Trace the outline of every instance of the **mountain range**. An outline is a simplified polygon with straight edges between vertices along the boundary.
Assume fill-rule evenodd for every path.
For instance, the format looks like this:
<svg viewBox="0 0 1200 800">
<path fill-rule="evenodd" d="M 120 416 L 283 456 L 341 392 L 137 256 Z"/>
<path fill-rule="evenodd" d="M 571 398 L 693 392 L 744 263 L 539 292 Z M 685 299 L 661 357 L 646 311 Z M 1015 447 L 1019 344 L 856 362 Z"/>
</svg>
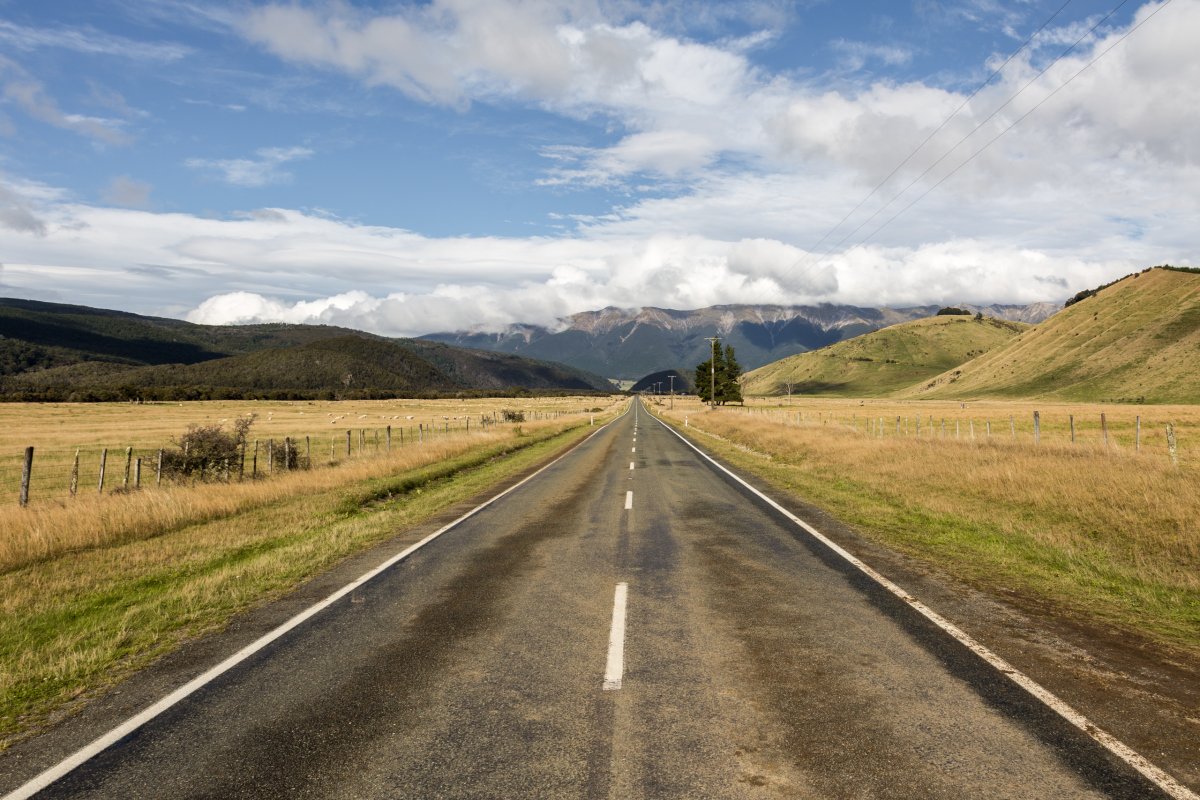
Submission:
<svg viewBox="0 0 1200 800">
<path fill-rule="evenodd" d="M 708 337 L 721 337 L 723 344 L 732 345 L 743 368 L 749 370 L 795 354 L 810 351 L 889 326 L 935 315 L 940 307 L 874 308 L 839 305 L 797 306 L 749 305 L 726 305 L 686 311 L 648 307 L 633 309 L 610 308 L 571 315 L 556 329 L 531 325 L 513 325 L 499 332 L 440 332 L 420 338 L 464 347 L 516 354 L 557 362 L 615 379 L 636 380 L 655 372 L 676 368 L 685 374 L 708 358 L 711 346 Z M 1040 303 L 1028 305 L 958 305 L 962 309 L 988 317 L 1031 324 L 1045 320 L 1062 307 L 1058 304 Z"/>
</svg>

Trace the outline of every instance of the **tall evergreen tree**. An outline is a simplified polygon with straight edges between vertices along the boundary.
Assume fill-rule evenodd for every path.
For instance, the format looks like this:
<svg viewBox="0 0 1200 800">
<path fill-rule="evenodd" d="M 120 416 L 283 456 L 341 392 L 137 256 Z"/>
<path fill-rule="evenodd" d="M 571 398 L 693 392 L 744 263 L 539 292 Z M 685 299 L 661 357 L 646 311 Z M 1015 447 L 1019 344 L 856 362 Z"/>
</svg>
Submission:
<svg viewBox="0 0 1200 800">
<path fill-rule="evenodd" d="M 720 380 L 720 374 L 718 378 L 718 392 L 717 401 L 721 404 L 736 402 L 742 404 L 743 398 L 740 389 L 739 379 L 741 375 L 741 369 L 736 359 L 734 348 L 728 344 L 725 349 L 724 368 L 724 381 Z"/>
<path fill-rule="evenodd" d="M 732 402 L 743 402 L 738 381 L 742 370 L 735 357 L 734 347 L 730 346 L 714 349 L 715 363 L 715 402 L 721 405 Z M 696 366 L 695 383 L 700 399 L 705 402 L 713 402 L 711 387 L 714 383 L 713 366 L 713 357 Z"/>
</svg>

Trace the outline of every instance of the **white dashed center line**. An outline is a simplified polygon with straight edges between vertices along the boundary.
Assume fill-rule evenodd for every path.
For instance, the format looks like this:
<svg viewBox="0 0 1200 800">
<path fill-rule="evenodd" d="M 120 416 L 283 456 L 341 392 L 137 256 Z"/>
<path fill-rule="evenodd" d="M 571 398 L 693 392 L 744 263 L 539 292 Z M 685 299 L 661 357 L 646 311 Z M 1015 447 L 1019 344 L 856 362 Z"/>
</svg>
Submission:
<svg viewBox="0 0 1200 800">
<path fill-rule="evenodd" d="M 622 687 L 627 593 L 627 583 L 618 583 L 615 588 L 614 603 L 606 666 L 602 688 L 606 691 L 618 690 Z"/>
<path fill-rule="evenodd" d="M 626 495 L 624 508 L 631 511 L 633 502 L 633 491 L 627 491 Z"/>
</svg>

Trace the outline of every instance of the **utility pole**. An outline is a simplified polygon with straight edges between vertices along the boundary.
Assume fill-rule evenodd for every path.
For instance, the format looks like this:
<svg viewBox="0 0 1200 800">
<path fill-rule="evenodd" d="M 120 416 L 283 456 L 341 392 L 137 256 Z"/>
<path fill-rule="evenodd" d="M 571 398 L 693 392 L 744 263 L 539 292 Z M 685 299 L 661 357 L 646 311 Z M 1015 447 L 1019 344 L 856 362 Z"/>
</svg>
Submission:
<svg viewBox="0 0 1200 800">
<path fill-rule="evenodd" d="M 712 344 L 712 353 L 710 363 L 711 372 L 710 407 L 715 408 L 716 404 L 715 399 L 715 359 L 717 342 L 720 341 L 720 337 L 704 337 Z"/>
<path fill-rule="evenodd" d="M 674 373 L 668 376 L 670 383 L 670 409 L 673 410 L 673 382 L 675 377 Z"/>
</svg>

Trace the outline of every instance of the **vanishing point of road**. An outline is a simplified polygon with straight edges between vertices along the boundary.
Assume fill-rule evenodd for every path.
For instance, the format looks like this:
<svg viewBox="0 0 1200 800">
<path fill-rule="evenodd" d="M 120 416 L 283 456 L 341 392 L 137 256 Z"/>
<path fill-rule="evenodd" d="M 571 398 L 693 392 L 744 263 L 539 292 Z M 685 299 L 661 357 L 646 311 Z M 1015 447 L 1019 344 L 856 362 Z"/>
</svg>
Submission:
<svg viewBox="0 0 1200 800">
<path fill-rule="evenodd" d="M 1165 793 L 711 463 L 635 402 L 628 412 L 512 491 L 389 566 L 147 720 L 40 789 L 39 798 L 1045 798 L 1148 798 Z"/>
</svg>

